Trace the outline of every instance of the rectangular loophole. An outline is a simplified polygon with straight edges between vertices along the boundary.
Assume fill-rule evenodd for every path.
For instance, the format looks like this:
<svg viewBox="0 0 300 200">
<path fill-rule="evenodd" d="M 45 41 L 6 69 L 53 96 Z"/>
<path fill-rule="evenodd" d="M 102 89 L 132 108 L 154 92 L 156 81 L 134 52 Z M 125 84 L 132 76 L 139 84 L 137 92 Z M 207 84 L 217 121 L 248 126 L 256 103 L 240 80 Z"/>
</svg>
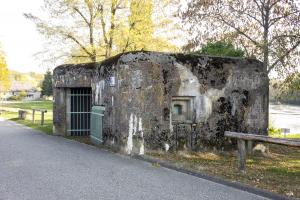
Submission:
<svg viewBox="0 0 300 200">
<path fill-rule="evenodd" d="M 172 121 L 175 122 L 188 123 L 192 122 L 194 115 L 194 97 L 184 96 L 175 96 L 177 97 L 172 97 Z"/>
</svg>

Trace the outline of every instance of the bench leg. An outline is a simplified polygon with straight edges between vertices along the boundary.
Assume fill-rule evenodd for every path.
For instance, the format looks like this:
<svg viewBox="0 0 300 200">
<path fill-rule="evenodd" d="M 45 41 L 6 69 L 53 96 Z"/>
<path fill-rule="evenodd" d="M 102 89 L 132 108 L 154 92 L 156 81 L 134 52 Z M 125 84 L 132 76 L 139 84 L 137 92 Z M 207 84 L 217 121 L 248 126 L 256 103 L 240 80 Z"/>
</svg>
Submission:
<svg viewBox="0 0 300 200">
<path fill-rule="evenodd" d="M 246 163 L 246 149 L 245 140 L 238 139 L 238 166 L 239 170 L 243 171 L 243 172 L 245 171 Z"/>
<path fill-rule="evenodd" d="M 32 113 L 32 122 L 35 123 L 35 110 L 33 110 Z"/>
<path fill-rule="evenodd" d="M 44 123 L 44 112 L 41 112 L 41 124 L 43 127 Z"/>
<path fill-rule="evenodd" d="M 249 140 L 247 142 L 247 153 L 250 155 L 252 155 L 253 151 L 253 141 Z"/>
</svg>

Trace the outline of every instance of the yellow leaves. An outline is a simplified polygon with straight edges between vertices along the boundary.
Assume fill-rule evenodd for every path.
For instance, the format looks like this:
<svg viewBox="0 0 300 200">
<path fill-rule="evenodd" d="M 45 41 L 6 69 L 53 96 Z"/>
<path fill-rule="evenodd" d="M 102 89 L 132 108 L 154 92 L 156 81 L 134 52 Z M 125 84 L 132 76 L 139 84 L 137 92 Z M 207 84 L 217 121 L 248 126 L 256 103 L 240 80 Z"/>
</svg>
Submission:
<svg viewBox="0 0 300 200">
<path fill-rule="evenodd" d="M 190 154 L 192 153 L 179 152 L 180 155 L 186 158 L 191 159 L 198 159 L 212 161 L 217 161 L 221 159 L 220 155 L 217 154 L 212 152 L 201 152 Z"/>
<path fill-rule="evenodd" d="M 132 51 L 136 51 L 140 50 L 174 52 L 180 50 L 176 46 L 170 43 L 170 37 L 174 37 L 175 34 L 163 34 L 170 31 L 172 24 L 172 17 L 163 16 L 163 13 L 159 19 L 157 13 L 158 2 L 151 0 L 104 0 L 103 2 L 98 0 L 58 0 L 61 1 L 67 1 L 90 2 L 99 3 L 99 6 L 104 6 L 99 9 L 94 11 L 96 16 L 93 22 L 94 26 L 92 31 L 93 39 L 93 45 L 89 44 L 89 35 L 82 34 L 82 37 L 79 37 L 79 30 L 68 28 L 68 31 L 73 29 L 73 40 L 68 40 L 71 42 L 80 43 L 81 45 L 74 44 L 70 51 L 66 62 L 78 63 L 83 62 L 90 62 L 89 52 L 96 54 L 96 61 L 100 61 L 117 54 Z M 63 33 L 51 32 L 54 38 Z M 81 33 L 87 33 L 90 31 L 87 29 Z M 88 12 L 81 7 L 81 11 Z M 64 30 L 68 26 L 60 28 Z M 76 17 L 80 19 L 79 13 Z M 171 0 L 163 0 L 167 2 Z M 86 51 L 84 51 L 82 47 L 84 47 Z"/>
<path fill-rule="evenodd" d="M 152 0 L 131 0 L 130 11 L 131 13 L 129 17 L 129 30 L 128 43 L 129 45 L 126 51 L 146 50 L 153 51 L 175 51 L 176 49 L 175 45 L 170 44 L 167 40 L 154 35 L 157 26 L 161 27 L 166 26 L 172 22 L 170 19 L 162 19 L 161 22 L 153 21 L 153 16 L 154 8 Z"/>
<path fill-rule="evenodd" d="M 10 85 L 8 74 L 9 73 L 7 67 L 7 65 L 4 53 L 0 50 L 0 92 L 7 91 L 9 89 Z"/>
<path fill-rule="evenodd" d="M 151 39 L 153 36 L 154 26 L 152 21 L 152 17 L 153 7 L 152 0 L 132 0 L 130 7 L 130 11 L 131 13 L 129 17 L 130 29 L 129 35 L 132 45 L 133 43 L 133 46 L 131 50 L 139 50 L 144 49 L 145 51 L 148 44 L 149 44 Z"/>
</svg>

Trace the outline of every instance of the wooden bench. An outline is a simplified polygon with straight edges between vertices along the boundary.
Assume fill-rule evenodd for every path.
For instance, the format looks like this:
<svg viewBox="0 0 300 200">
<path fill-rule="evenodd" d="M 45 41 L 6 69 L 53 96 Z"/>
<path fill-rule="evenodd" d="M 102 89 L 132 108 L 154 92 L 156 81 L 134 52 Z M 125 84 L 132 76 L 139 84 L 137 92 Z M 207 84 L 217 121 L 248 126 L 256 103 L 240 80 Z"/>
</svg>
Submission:
<svg viewBox="0 0 300 200">
<path fill-rule="evenodd" d="M 247 140 L 248 149 L 248 153 L 251 153 L 252 149 L 252 143 L 253 141 L 257 141 L 269 143 L 284 145 L 294 147 L 300 147 L 300 140 L 295 139 L 291 139 L 273 138 L 268 136 L 252 134 L 248 134 L 235 132 L 225 131 L 225 137 L 238 139 L 237 140 L 238 148 L 238 164 L 239 170 L 244 171 L 246 167 L 246 153 L 247 155 L 246 146 L 246 142 Z"/>
<path fill-rule="evenodd" d="M 44 123 L 44 114 L 47 113 L 47 110 L 41 109 L 32 109 L 32 121 L 34 124 L 35 120 L 35 112 L 41 112 L 41 124 L 43 127 Z"/>
</svg>

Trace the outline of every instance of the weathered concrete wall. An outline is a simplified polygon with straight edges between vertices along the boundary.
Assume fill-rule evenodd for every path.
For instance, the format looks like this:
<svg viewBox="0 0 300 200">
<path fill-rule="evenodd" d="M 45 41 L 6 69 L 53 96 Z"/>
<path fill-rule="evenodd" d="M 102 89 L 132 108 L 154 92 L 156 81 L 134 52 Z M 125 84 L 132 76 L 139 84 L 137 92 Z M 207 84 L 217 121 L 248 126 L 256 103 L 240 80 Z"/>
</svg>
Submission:
<svg viewBox="0 0 300 200">
<path fill-rule="evenodd" d="M 250 59 L 225 58 L 178 54 L 166 54 L 151 52 L 135 52 L 117 56 L 101 63 L 73 66 L 71 65 L 57 68 L 54 73 L 54 83 L 56 88 L 67 87 L 83 87 L 92 86 L 94 105 L 102 105 L 106 107 L 104 119 L 104 141 L 108 144 L 115 145 L 125 152 L 143 154 L 146 149 L 165 149 L 193 147 L 193 149 L 201 148 L 204 144 L 221 146 L 225 143 L 223 135 L 225 130 L 259 133 L 266 134 L 268 122 L 268 77 L 260 62 Z M 172 119 L 172 99 L 184 102 L 186 98 L 191 111 L 190 118 L 184 122 L 184 131 L 180 131 L 176 123 Z M 193 126 L 194 131 L 192 135 L 190 130 Z M 59 90 L 54 94 L 59 96 Z"/>
<path fill-rule="evenodd" d="M 56 68 L 55 69 L 53 75 L 54 82 L 53 85 L 54 88 L 66 88 L 87 87 L 91 87 L 91 78 L 95 70 L 95 68 L 99 67 L 99 64 L 94 63 L 91 63 L 87 64 L 67 65 L 62 65 Z"/>
<path fill-rule="evenodd" d="M 66 89 L 64 88 L 54 88 L 53 92 L 54 102 L 55 102 L 53 108 L 53 131 L 54 135 L 65 135 L 66 133 L 67 124 L 66 114 L 67 109 L 66 104 Z"/>
</svg>

